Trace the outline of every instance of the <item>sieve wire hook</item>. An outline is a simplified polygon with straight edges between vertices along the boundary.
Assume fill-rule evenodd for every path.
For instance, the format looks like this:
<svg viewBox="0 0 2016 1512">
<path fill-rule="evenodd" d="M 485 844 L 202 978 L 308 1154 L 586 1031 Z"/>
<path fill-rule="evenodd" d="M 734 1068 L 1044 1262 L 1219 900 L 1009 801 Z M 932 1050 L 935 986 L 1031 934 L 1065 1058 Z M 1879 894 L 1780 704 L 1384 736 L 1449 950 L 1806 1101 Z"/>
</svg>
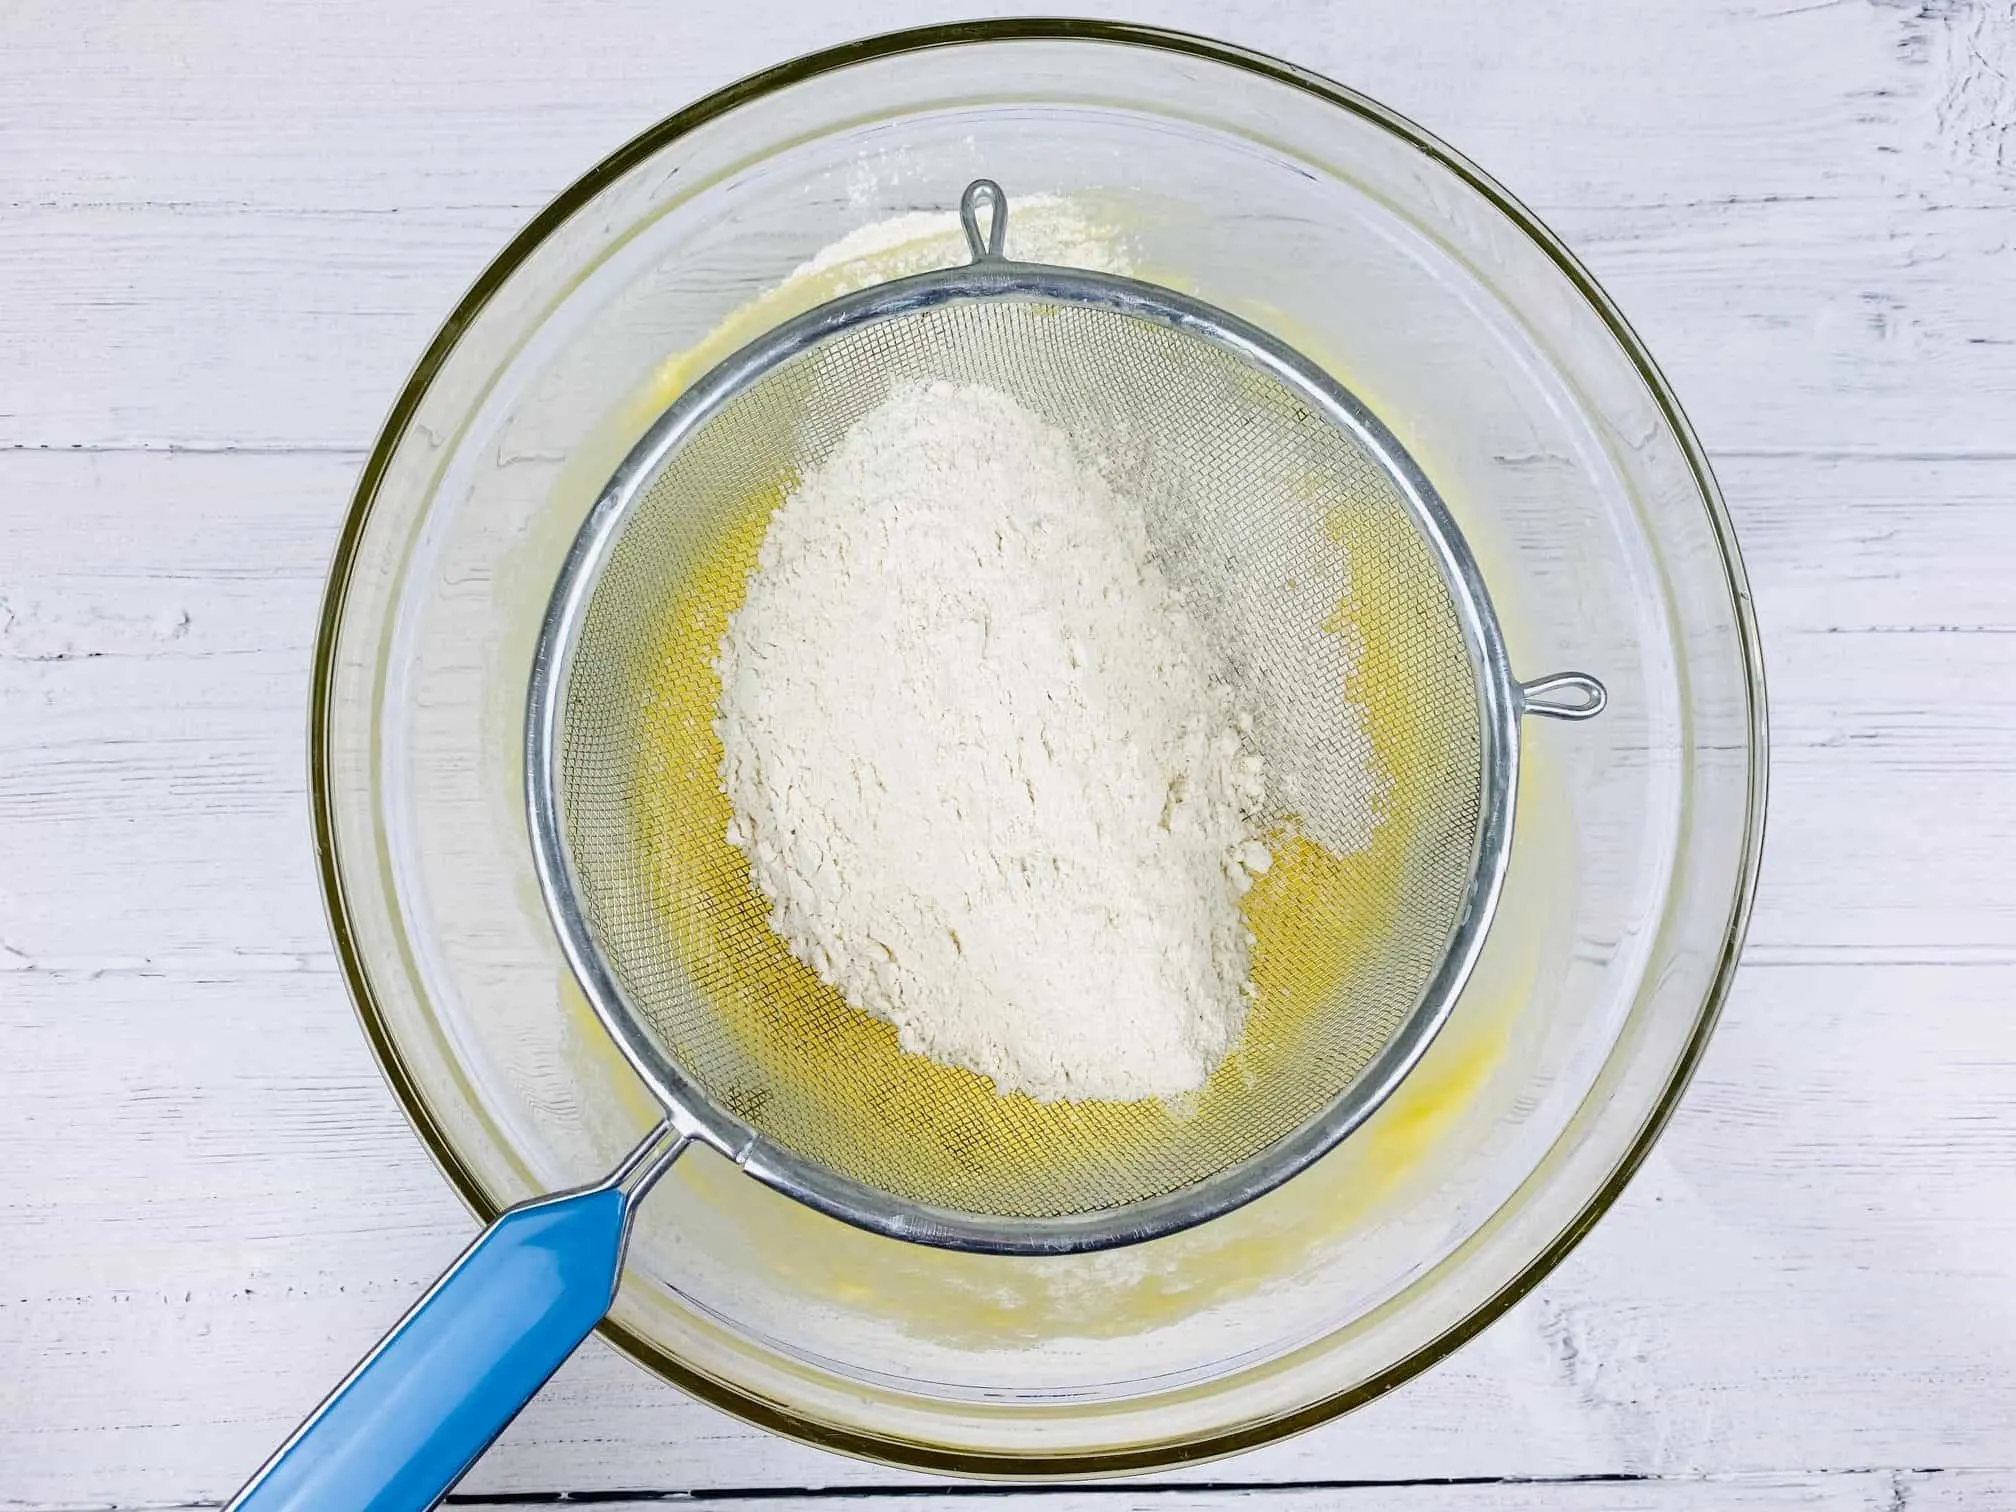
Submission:
<svg viewBox="0 0 2016 1512">
<path fill-rule="evenodd" d="M 1593 718 L 1604 710 L 1608 702 L 1607 690 L 1601 681 L 1587 673 L 1569 671 L 1545 676 L 1519 685 L 1521 712 L 1562 720 L 1577 721 Z M 1553 697 L 1560 694 L 1571 695 L 1567 698 Z"/>
<path fill-rule="evenodd" d="M 960 219 L 975 263 L 991 260 L 1004 260 L 1008 210 L 1005 193 L 995 181 L 983 178 L 971 182 L 962 194 L 960 202 Z M 977 212 L 983 200 L 991 210 L 989 228 L 983 240 Z"/>
</svg>

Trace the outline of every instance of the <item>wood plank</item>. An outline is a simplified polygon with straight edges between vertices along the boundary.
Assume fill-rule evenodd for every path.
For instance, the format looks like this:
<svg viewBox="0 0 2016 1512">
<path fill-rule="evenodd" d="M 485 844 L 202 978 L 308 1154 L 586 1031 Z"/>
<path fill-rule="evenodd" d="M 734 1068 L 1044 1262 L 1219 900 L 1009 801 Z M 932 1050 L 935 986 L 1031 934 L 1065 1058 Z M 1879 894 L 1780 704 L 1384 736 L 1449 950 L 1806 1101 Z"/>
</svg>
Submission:
<svg viewBox="0 0 2016 1512">
<path fill-rule="evenodd" d="M 11 847 L 37 864 L 0 873 L 0 951 L 19 964 L 201 966 L 254 954 L 276 966 L 329 960 L 308 858 L 302 729 L 319 582 L 355 472 L 349 458 L 313 456 L 15 453 L 0 456 L 0 497 L 34 502 L 0 521 L 0 733 L 0 805 Z M 2012 620 L 2002 567 L 2016 548 L 2016 460 L 1736 457 L 1720 463 L 1757 592 L 1773 686 L 1775 788 L 1766 887 L 1752 934 L 1757 949 L 1870 960 L 2016 958 L 2016 922 L 2003 878 L 2016 831 L 2016 791 L 2003 779 L 2016 737 L 2016 699 L 2005 676 Z"/>
<path fill-rule="evenodd" d="M 9 131 L 0 149 L 0 181 L 18 203 L 393 212 L 475 205 L 532 211 L 618 141 L 710 90 L 802 52 L 889 29 L 968 16 L 1050 13 L 1043 0 L 854 0 L 750 6 L 702 0 L 683 8 L 676 30 L 651 0 L 607 0 L 588 26 L 566 10 L 519 10 L 479 28 L 449 0 L 362 0 L 336 14 L 302 0 L 266 6 L 194 0 L 168 14 L 143 3 L 31 1 L 10 11 L 8 49 L 0 58 Z M 1258 0 L 1157 0 L 1120 9 L 1133 20 L 1193 30 L 1278 54 L 1366 91 L 1455 141 L 1509 181 L 1561 187 L 1549 202 L 1721 201 L 1786 185 L 1809 194 L 1855 169 L 1835 155 L 1843 138 L 1920 115 L 1965 84 L 1992 85 L 1996 18 L 1902 8 L 1732 0 L 1582 12 L 1553 0 L 1459 0 L 1426 16 L 1406 0 L 1368 0 L 1349 9 Z M 1966 131 L 1949 156 L 1993 178 L 1993 137 Z M 1936 81 L 1929 90 L 1872 92 L 1916 73 Z M 1994 120 L 1990 94 L 1955 129 Z"/>
<path fill-rule="evenodd" d="M 85 207 L 12 211 L 0 274 L 16 297 L 0 309 L 0 337 L 17 356 L 16 378 L 0 390 L 0 446 L 363 450 L 434 329 L 524 216 L 487 209 L 305 217 L 289 212 L 225 212 Z M 1810 203 L 1764 199 L 1705 212 L 1675 204 L 1587 209 L 1541 204 L 1649 341 L 1708 444 L 1721 449 L 1970 451 L 2010 446 L 1994 423 L 2012 403 L 2010 346 L 2016 343 L 2016 273 L 2001 246 L 2008 203 L 1929 214 L 1901 188 Z"/>
</svg>

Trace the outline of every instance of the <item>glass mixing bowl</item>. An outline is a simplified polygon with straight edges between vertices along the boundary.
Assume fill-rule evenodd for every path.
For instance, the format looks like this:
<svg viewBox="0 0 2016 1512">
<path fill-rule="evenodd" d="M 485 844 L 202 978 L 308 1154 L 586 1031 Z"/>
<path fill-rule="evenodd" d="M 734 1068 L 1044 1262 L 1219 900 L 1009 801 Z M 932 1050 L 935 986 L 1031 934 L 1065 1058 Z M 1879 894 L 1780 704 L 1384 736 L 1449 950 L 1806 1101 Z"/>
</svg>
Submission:
<svg viewBox="0 0 2016 1512">
<path fill-rule="evenodd" d="M 656 1118 L 650 1100 L 572 985 L 538 895 L 525 827 L 520 740 L 533 635 L 566 544 L 613 465 L 681 383 L 777 312 L 754 300 L 844 233 L 905 211 L 946 208 L 975 176 L 1088 206 L 1122 231 L 1137 270 L 1258 322 L 1328 367 L 1373 408 L 1429 473 L 1477 553 L 1521 674 L 1582 666 L 1608 683 L 1610 712 L 1588 725 L 1529 721 L 1509 881 L 1480 966 L 1432 1051 L 1387 1106 L 1334 1153 L 1265 1199 L 1194 1230 L 1130 1250 L 1056 1259 L 984 1257 L 909 1246 L 848 1228 L 772 1193 L 699 1150 L 643 1206 L 606 1338 L 685 1390 L 782 1434 L 902 1465 L 996 1475 L 1092 1474 L 1188 1461 L 1265 1442 L 1364 1403 L 1448 1353 L 1532 1287 L 1614 1199 L 1668 1116 L 1709 1032 L 1736 957 L 1758 866 L 1765 761 L 1760 660 L 1734 540 L 1705 461 L 1669 389 L 1615 308 L 1554 238 L 1475 166 L 1379 105 L 1284 63 L 1197 38 L 1089 23 L 1001 22 L 901 33 L 806 58 L 725 89 L 627 144 L 566 192 L 506 249 L 444 326 L 394 408 L 362 477 L 333 570 L 320 637 L 312 714 L 313 797 L 332 930 L 367 1031 L 420 1133 L 478 1215 L 602 1175 Z"/>
</svg>

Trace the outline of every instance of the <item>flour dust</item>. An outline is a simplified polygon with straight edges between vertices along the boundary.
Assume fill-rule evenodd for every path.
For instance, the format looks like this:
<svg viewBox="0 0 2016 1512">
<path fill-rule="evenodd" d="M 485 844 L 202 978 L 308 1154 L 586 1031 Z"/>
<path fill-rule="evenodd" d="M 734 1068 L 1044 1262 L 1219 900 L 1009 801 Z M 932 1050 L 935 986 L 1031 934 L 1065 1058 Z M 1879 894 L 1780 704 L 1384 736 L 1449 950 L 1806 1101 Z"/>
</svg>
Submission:
<svg viewBox="0 0 2016 1512">
<path fill-rule="evenodd" d="M 1266 785 L 1249 711 L 1218 673 L 1206 630 L 1157 566 L 1140 503 L 1115 492 L 1060 431 L 1007 395 L 978 385 L 904 385 L 860 421 L 774 512 L 746 596 L 719 645 L 721 776 L 734 813 L 727 839 L 747 856 L 779 937 L 851 1005 L 891 1021 L 904 1048 L 991 1078 L 998 1091 L 1049 1100 L 1175 1098 L 1202 1085 L 1242 1032 L 1252 943 L 1238 903 L 1270 857 L 1259 839 Z"/>
</svg>

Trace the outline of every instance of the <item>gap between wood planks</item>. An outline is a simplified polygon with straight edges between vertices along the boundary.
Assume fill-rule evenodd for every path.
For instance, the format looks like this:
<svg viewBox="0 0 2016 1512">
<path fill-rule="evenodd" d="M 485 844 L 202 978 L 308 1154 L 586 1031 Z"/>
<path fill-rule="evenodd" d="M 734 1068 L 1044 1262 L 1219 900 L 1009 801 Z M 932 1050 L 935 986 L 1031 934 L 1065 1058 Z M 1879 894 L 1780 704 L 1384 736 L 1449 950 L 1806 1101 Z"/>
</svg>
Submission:
<svg viewBox="0 0 2016 1512">
<path fill-rule="evenodd" d="M 74 454 L 79 456 L 145 454 L 223 456 L 329 457 L 362 461 L 370 454 L 367 446 L 339 443 L 291 442 L 232 442 L 166 439 L 119 439 L 68 443 L 0 442 L 0 454 Z"/>
<path fill-rule="evenodd" d="M 767 1488 L 624 1489 L 450 1494 L 443 1505 L 471 1508 L 677 1506 L 801 1507 L 811 1503 L 832 1507 L 1064 1505 L 1203 1506 L 1266 1501 L 1326 1505 L 1314 1498 L 1360 1493 L 1440 1495 L 1444 1506 L 1552 1507 L 1564 1496 L 1580 1507 L 1588 1496 L 1625 1493 L 1639 1506 L 1646 1495 L 1720 1507 L 1731 1497 L 1743 1506 L 1810 1506 L 1813 1493 L 1864 1493 L 1863 1505 L 1901 1512 L 1929 1492 L 1938 1504 L 1951 1505 L 1944 1492 L 1963 1499 L 2010 1486 L 2016 1470 L 1926 1467 L 1861 1467 L 1854 1468 L 1693 1476 L 1597 1473 L 1556 1476 L 1467 1476 L 1434 1478 L 1140 1483 L 1132 1481 L 1039 1487 L 978 1484 Z M 117 1504 L 113 1512 L 208 1512 L 222 1504 L 212 1501 Z M 44 1506 L 36 1512 L 72 1512 Z"/>
<path fill-rule="evenodd" d="M 370 446 L 345 442 L 305 442 L 218 441 L 170 438 L 124 438 L 69 442 L 0 441 L 0 455 L 65 455 L 88 456 L 156 455 L 302 457 L 363 461 L 370 455 Z M 1739 461 L 1899 462 L 2016 463 L 2016 450 L 1996 448 L 1919 449 L 1891 447 L 1844 448 L 1796 446 L 1734 446 L 1709 448 L 1710 464 Z"/>
<path fill-rule="evenodd" d="M 1498 1488 L 1539 1490 L 1611 1486 L 1703 1487 L 1741 1483 L 1752 1476 L 1681 1477 L 1615 1472 L 1555 1476 L 1469 1476 L 1424 1478 L 1140 1483 L 1127 1481 L 1046 1487 L 1014 1487 L 1001 1485 L 849 1487 L 774 1489 L 721 1489 L 567 1492 L 509 1492 L 447 1496 L 444 1504 L 470 1507 L 645 1503 L 760 1505 L 765 1502 L 814 1501 L 837 1504 L 878 1500 L 926 1503 L 938 1499 L 977 1503 L 1072 1498 L 1227 1497 L 1279 1498 L 1319 1492 L 1472 1491 Z M 1810 1481 L 1837 1477 L 1891 1477 L 1893 1484 L 1951 1473 L 1938 1467 L 1796 1471 L 1784 1478 Z"/>
</svg>

